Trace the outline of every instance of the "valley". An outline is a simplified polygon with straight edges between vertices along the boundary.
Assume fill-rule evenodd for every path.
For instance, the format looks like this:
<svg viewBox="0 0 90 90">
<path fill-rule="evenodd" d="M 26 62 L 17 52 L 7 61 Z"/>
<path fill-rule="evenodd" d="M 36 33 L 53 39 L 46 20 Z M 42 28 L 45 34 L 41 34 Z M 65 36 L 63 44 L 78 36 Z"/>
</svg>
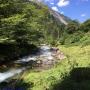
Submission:
<svg viewBox="0 0 90 90">
<path fill-rule="evenodd" d="M 0 90 L 90 90 L 90 84 L 89 86 L 90 80 L 90 29 L 90 19 L 88 19 L 82 23 L 77 20 L 73 20 L 67 16 L 59 12 L 54 10 L 48 6 L 46 4 L 43 0 L 21 0 L 1 0 L 0 3 Z M 64 0 L 63 3 L 65 2 Z"/>
</svg>

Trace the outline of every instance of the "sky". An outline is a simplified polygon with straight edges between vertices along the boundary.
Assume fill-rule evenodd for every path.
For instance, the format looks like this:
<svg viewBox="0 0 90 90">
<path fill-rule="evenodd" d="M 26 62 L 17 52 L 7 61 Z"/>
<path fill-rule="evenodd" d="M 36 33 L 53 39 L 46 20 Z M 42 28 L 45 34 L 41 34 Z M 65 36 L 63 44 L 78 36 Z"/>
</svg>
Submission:
<svg viewBox="0 0 90 90">
<path fill-rule="evenodd" d="M 83 22 L 88 19 L 90 18 L 90 0 L 43 0 L 45 4 L 46 4 L 51 8 L 56 11 L 62 13 L 60 14 L 64 14 L 64 15 L 69 17 L 70 18 L 74 20 L 79 20 L 77 21 Z"/>
</svg>

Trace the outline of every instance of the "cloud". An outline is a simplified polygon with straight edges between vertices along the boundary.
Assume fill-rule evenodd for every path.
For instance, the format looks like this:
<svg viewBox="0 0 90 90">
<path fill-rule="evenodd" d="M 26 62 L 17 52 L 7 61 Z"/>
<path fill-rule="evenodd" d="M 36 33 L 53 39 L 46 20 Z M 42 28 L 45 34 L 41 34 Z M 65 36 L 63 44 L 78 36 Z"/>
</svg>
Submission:
<svg viewBox="0 0 90 90">
<path fill-rule="evenodd" d="M 59 13 L 64 14 L 64 12 L 62 11 Z"/>
<path fill-rule="evenodd" d="M 85 17 L 86 16 L 85 12 L 84 14 L 81 14 L 81 17 Z"/>
<path fill-rule="evenodd" d="M 55 6 L 52 7 L 53 10 L 58 12 L 59 11 L 57 7 Z"/>
<path fill-rule="evenodd" d="M 60 1 L 56 4 L 60 7 L 63 7 L 69 5 L 70 3 L 70 1 L 68 0 L 58 0 Z"/>
<path fill-rule="evenodd" d="M 54 5 L 54 3 L 49 3 L 52 5 Z"/>
</svg>

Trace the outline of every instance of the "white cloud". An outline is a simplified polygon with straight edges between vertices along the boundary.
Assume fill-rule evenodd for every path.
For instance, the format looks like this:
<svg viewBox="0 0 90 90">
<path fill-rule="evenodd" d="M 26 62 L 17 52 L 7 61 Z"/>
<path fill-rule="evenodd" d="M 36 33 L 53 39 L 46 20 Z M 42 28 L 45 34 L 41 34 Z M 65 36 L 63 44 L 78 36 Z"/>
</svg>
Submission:
<svg viewBox="0 0 90 90">
<path fill-rule="evenodd" d="M 64 14 L 64 12 L 62 11 L 59 13 Z"/>
<path fill-rule="evenodd" d="M 55 4 L 53 3 L 49 3 L 53 5 Z"/>
<path fill-rule="evenodd" d="M 85 14 L 81 14 L 81 17 L 85 17 L 87 15 Z"/>
<path fill-rule="evenodd" d="M 55 6 L 51 8 L 55 11 L 59 11 L 57 7 Z"/>
<path fill-rule="evenodd" d="M 70 4 L 70 1 L 68 0 L 58 0 L 60 1 L 56 4 L 60 7 L 66 6 Z"/>
</svg>

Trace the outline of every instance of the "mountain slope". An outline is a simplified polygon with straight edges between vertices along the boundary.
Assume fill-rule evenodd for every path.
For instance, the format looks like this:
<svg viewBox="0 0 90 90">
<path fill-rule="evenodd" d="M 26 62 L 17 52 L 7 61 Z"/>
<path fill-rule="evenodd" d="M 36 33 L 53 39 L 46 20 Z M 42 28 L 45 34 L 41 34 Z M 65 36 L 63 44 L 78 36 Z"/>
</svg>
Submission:
<svg viewBox="0 0 90 90">
<path fill-rule="evenodd" d="M 61 23 L 66 25 L 71 21 L 73 21 L 71 19 L 66 16 L 65 17 L 62 13 L 61 15 L 60 13 L 55 11 L 50 8 L 48 8 L 48 9 L 51 15 L 52 14 L 53 15 L 55 19 Z M 38 4 L 42 4 L 44 8 L 45 4 L 44 5 L 43 0 L 30 0 L 28 1 L 33 1 L 33 2 Z"/>
<path fill-rule="evenodd" d="M 49 9 L 51 14 L 60 22 L 66 25 L 72 20 L 62 14 L 59 13 L 51 9 Z"/>
</svg>

